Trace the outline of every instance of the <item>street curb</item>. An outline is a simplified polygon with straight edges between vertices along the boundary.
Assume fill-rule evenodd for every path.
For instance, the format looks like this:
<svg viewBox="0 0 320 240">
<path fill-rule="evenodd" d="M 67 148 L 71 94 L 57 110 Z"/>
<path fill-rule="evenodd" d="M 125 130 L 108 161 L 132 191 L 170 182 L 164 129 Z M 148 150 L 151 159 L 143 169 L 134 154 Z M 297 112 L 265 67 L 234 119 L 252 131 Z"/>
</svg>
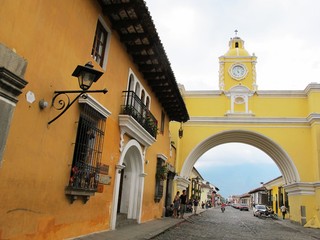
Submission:
<svg viewBox="0 0 320 240">
<path fill-rule="evenodd" d="M 149 234 L 153 236 L 148 236 L 143 239 L 148 240 L 149 240 L 154 238 L 164 233 L 164 232 L 169 230 L 186 221 L 186 219 L 184 219 L 172 225 L 157 231 L 155 233 Z"/>
<path fill-rule="evenodd" d="M 204 209 L 206 210 L 200 212 L 200 213 L 195 214 L 193 213 L 187 217 L 182 219 L 178 222 L 170 226 L 164 228 L 155 232 L 155 234 L 149 234 L 153 236 L 148 236 L 143 239 L 148 240 L 149 240 L 154 238 L 160 235 L 166 231 L 167 231 L 177 226 L 178 225 L 183 223 L 187 221 L 190 222 L 192 221 L 188 221 L 189 218 L 195 215 L 200 215 L 208 209 Z"/>
</svg>

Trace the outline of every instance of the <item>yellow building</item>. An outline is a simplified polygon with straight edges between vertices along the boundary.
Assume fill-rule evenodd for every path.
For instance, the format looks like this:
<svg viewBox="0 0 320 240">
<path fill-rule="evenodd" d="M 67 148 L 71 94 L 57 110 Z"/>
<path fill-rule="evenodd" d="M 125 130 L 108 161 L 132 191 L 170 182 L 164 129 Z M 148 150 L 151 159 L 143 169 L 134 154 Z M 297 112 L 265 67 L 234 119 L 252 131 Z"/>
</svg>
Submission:
<svg viewBox="0 0 320 240">
<path fill-rule="evenodd" d="M 183 131 L 183 137 L 176 140 L 178 145 L 177 154 L 178 164 L 176 165 L 179 176 L 177 180 L 177 185 L 182 188 L 188 185 L 188 178 L 196 161 L 207 151 L 218 145 L 233 142 L 237 142 L 251 145 L 263 151 L 274 160 L 283 176 L 284 188 L 288 195 L 290 206 L 290 219 L 301 224 L 311 221 L 315 222 L 315 227 L 320 227 L 317 222 L 320 217 L 320 157 L 319 153 L 320 127 L 320 84 L 312 83 L 303 90 L 290 91 L 270 90 L 257 90 L 256 64 L 257 58 L 254 54 L 250 55 L 244 47 L 244 42 L 240 37 L 236 36 L 230 39 L 228 51 L 219 58 L 220 69 L 219 74 L 219 90 L 186 91 L 182 85 L 180 88 L 183 96 L 191 119 L 182 125 L 175 123 L 171 124 L 171 132 Z"/>
<path fill-rule="evenodd" d="M 32 1 L 6 0 L 1 2 L 0 15 L 0 166 L 0 239 L 63 239 L 83 235 L 97 231 L 115 229 L 121 217 L 140 223 L 161 217 L 166 203 L 172 202 L 174 185 L 176 147 L 169 133 L 169 121 L 186 122 L 189 118 L 187 110 L 155 27 L 144 1 L 100 1 L 58 0 L 54 1 L 38 0 Z M 90 77 L 94 82 L 91 87 L 87 84 Z M 77 84 L 77 76 L 85 82 Z"/>
<path fill-rule="evenodd" d="M 189 199 L 196 199 L 200 200 L 201 199 L 202 189 L 202 183 L 204 180 L 200 173 L 198 172 L 196 168 L 193 168 L 189 180 L 190 178 L 190 184 L 188 189 L 187 190 L 187 195 Z"/>
<path fill-rule="evenodd" d="M 288 209 L 286 217 L 290 217 L 290 205 L 288 201 L 288 194 L 285 192 L 284 187 L 284 183 L 283 178 L 281 175 L 280 177 L 273 179 L 272 180 L 268 182 L 263 184 L 263 186 L 267 189 L 268 195 L 268 206 L 271 207 L 278 216 L 281 216 L 281 211 L 280 206 L 285 205 Z"/>
</svg>

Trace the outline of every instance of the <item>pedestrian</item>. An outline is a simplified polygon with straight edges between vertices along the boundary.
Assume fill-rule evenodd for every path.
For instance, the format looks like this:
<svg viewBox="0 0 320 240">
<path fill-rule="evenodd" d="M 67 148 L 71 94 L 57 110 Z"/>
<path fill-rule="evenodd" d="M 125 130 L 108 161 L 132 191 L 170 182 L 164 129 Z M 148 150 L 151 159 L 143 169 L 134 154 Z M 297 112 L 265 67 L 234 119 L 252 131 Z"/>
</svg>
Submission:
<svg viewBox="0 0 320 240">
<path fill-rule="evenodd" d="M 196 196 L 193 202 L 194 208 L 194 214 L 197 214 L 197 210 L 199 203 L 198 199 Z"/>
<path fill-rule="evenodd" d="M 188 212 L 192 213 L 193 211 L 193 207 L 192 209 L 193 205 L 193 201 L 191 198 L 188 202 L 187 200 L 186 210 L 187 214 Z"/>
<path fill-rule="evenodd" d="M 181 195 L 180 196 L 180 218 L 182 219 L 186 210 L 187 199 L 186 190 L 183 190 Z"/>
<path fill-rule="evenodd" d="M 226 205 L 227 204 L 223 203 L 221 205 L 221 211 L 224 212 L 225 210 Z"/>
<path fill-rule="evenodd" d="M 287 209 L 285 205 L 283 205 L 280 207 L 282 214 L 284 220 L 285 218 L 285 216 L 287 212 Z"/>
<path fill-rule="evenodd" d="M 202 200 L 201 207 L 202 205 L 202 209 L 204 209 L 205 205 L 205 204 Z"/>
<path fill-rule="evenodd" d="M 170 204 L 170 206 L 167 206 L 165 215 L 166 217 L 170 217 L 173 216 L 173 211 L 174 209 L 173 204 Z"/>
<path fill-rule="evenodd" d="M 180 205 L 180 193 L 178 190 L 174 198 L 173 203 L 173 216 L 174 218 L 178 218 L 178 213 Z"/>
</svg>

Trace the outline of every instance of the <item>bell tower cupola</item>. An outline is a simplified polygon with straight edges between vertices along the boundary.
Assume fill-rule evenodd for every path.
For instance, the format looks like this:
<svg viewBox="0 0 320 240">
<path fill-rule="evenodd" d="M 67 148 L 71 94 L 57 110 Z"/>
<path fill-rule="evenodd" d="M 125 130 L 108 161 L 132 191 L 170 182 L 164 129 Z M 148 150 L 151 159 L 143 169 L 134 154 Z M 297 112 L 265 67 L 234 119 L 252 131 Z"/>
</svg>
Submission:
<svg viewBox="0 0 320 240">
<path fill-rule="evenodd" d="M 219 88 L 223 91 L 227 91 L 231 88 L 237 85 L 243 85 L 247 87 L 254 92 L 257 90 L 256 79 L 256 72 L 255 67 L 257 58 L 254 54 L 250 55 L 244 47 L 244 40 L 237 36 L 238 30 L 235 31 L 235 36 L 229 40 L 229 49 L 223 56 L 219 57 L 220 66 L 219 73 Z"/>
<path fill-rule="evenodd" d="M 236 36 L 232 38 L 231 38 L 229 42 L 229 51 L 224 55 L 229 56 L 249 56 L 249 53 L 245 50 L 244 46 L 244 42 L 240 37 Z M 236 32 L 235 30 L 236 34 L 237 34 L 237 29 Z"/>
<path fill-rule="evenodd" d="M 235 31 L 235 36 L 229 40 L 229 49 L 223 56 L 219 57 L 220 68 L 219 69 L 219 88 L 224 94 L 230 98 L 231 102 L 231 106 L 230 113 L 235 113 L 237 109 L 242 113 L 247 114 L 249 113 L 249 100 L 257 90 L 256 77 L 256 69 L 255 67 L 257 58 L 254 54 L 250 55 L 248 51 L 244 47 L 244 40 L 237 36 L 238 30 Z"/>
</svg>

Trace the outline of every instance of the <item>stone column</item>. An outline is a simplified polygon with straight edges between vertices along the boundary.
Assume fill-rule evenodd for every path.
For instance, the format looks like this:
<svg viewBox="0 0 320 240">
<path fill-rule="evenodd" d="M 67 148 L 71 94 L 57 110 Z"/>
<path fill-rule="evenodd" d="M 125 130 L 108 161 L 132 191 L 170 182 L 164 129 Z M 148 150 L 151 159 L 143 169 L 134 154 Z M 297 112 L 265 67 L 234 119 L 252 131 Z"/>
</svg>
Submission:
<svg viewBox="0 0 320 240">
<path fill-rule="evenodd" d="M 26 60 L 21 57 L 13 51 L 0 43 L 0 114 L 0 165 L 1 165 L 9 131 L 15 107 L 18 101 L 18 96 L 22 93 L 22 89 L 28 84 L 23 78 L 26 70 L 27 64 Z"/>
</svg>

